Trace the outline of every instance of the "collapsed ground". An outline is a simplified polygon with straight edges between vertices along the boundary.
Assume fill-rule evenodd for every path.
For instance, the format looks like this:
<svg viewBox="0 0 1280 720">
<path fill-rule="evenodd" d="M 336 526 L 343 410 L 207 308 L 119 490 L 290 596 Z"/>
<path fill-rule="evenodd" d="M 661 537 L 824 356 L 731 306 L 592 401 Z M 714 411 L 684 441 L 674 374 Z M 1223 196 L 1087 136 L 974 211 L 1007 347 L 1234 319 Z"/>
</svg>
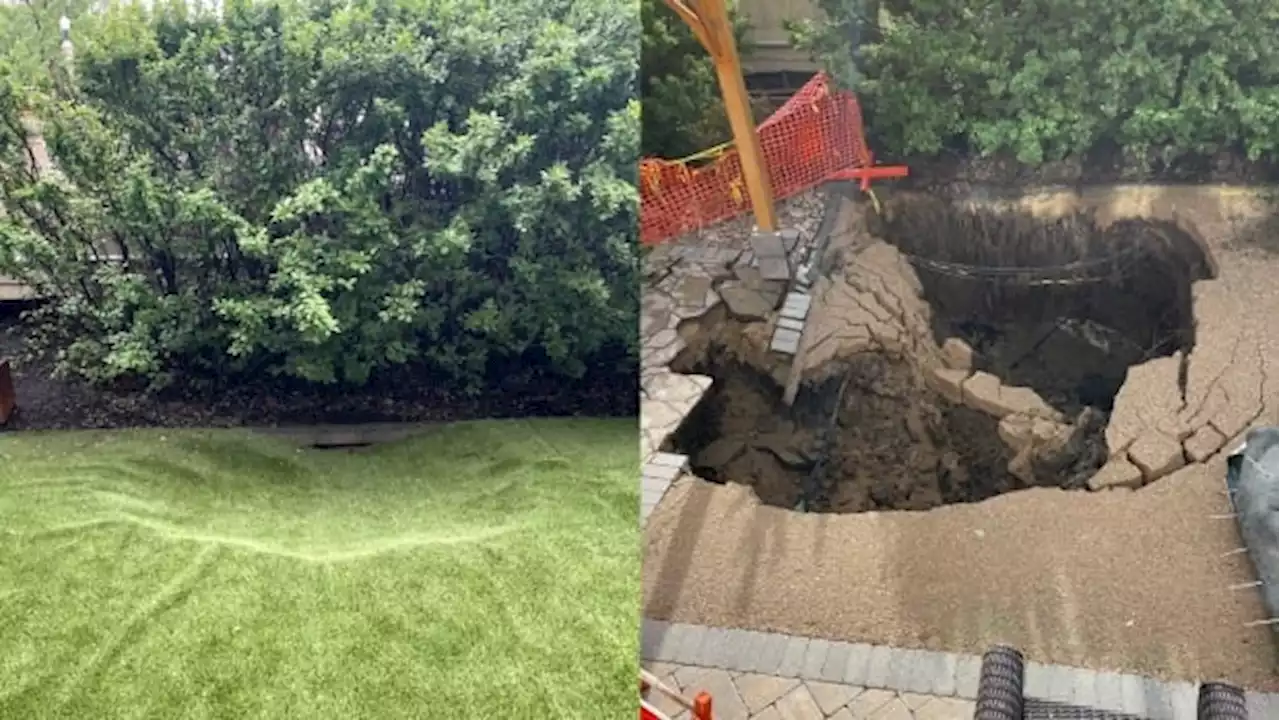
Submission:
<svg viewBox="0 0 1280 720">
<path fill-rule="evenodd" d="M 1122 221 L 1101 229 L 1091 217 L 1079 214 L 1047 222 L 1024 214 L 968 210 L 924 196 L 901 194 L 888 204 L 874 231 L 899 251 L 880 244 L 881 263 L 833 259 L 826 296 L 849 299 L 852 313 L 869 311 L 872 323 L 859 328 L 867 343 L 846 338 L 842 349 L 822 351 L 816 367 L 807 362 L 795 403 L 785 405 L 776 358 L 747 346 L 751 321 L 722 310 L 701 318 L 683 334 L 703 336 L 671 364 L 674 371 L 714 376 L 716 383 L 673 438 L 673 447 L 690 455 L 694 468 L 709 479 L 749 484 L 765 504 L 812 511 L 922 510 L 946 504 L 977 501 L 1035 485 L 1082 489 L 1109 458 L 1104 433 L 1115 397 L 1130 367 L 1160 356 L 1185 359 L 1195 342 L 1190 283 L 1210 276 L 1209 262 L 1198 244 L 1170 222 Z M 754 280 L 762 293 L 773 298 L 783 290 Z M 988 399 L 980 396 L 978 378 L 991 385 Z M 857 254 L 863 248 L 835 247 L 835 254 Z"/>
<path fill-rule="evenodd" d="M 1256 579 L 1233 520 L 1216 518 L 1226 512 L 1223 452 L 1244 428 L 1280 421 L 1275 246 L 1241 240 L 1239 226 L 1275 225 L 1275 208 L 1246 189 L 1177 186 L 1036 193 L 1017 205 L 1053 215 L 1060 208 L 1097 208 L 1101 219 L 1186 217 L 1198 230 L 1195 239 L 1211 252 L 1214 277 L 1192 287 L 1196 341 L 1189 359 L 1176 353 L 1131 369 L 1109 421 L 1105 440 L 1124 466 L 1140 455 L 1133 439 L 1166 432 L 1180 464 L 1154 483 L 1137 476 L 1137 492 L 1071 492 L 1038 487 L 920 513 L 800 513 L 760 502 L 759 486 L 681 479 L 647 519 L 644 565 L 644 613 L 647 618 L 903 647 L 979 653 L 995 642 L 1014 643 L 1036 661 L 1186 681 L 1220 679 L 1269 693 L 1276 690 L 1276 637 L 1252 582 Z M 924 290 L 908 281 L 908 265 L 891 246 L 868 239 L 860 206 L 850 222 L 835 221 L 832 236 L 842 242 L 844 257 L 829 264 L 860 282 L 814 287 L 824 297 L 810 312 L 798 364 L 816 388 L 819 368 L 839 376 L 839 359 L 917 345 L 945 357 L 929 321 L 892 319 L 929 308 L 896 300 Z M 730 323 L 721 303 L 701 324 L 686 323 L 686 336 L 727 340 L 713 356 L 691 338 L 685 361 L 708 357 L 728 370 L 735 361 L 752 369 L 738 379 L 765 386 L 771 404 L 790 386 L 789 359 L 767 353 L 770 323 L 744 320 L 719 334 L 699 331 Z M 757 431 L 753 444 L 769 438 Z"/>
<path fill-rule="evenodd" d="M 321 386 L 263 378 L 244 379 L 216 386 L 191 382 L 161 393 L 146 393 L 130 387 L 99 387 L 56 376 L 50 356 L 30 357 L 26 338 L 31 329 L 20 322 L 21 306 L 0 307 L 0 359 L 11 360 L 18 408 L 5 430 L 143 427 L 225 427 L 285 424 L 339 424 L 385 422 L 446 422 L 482 418 L 545 417 L 634 417 L 638 412 L 636 371 L 624 352 L 605 354 L 592 363 L 586 376 L 571 383 L 519 360 L 491 367 L 490 383 L 478 393 L 468 393 L 427 369 L 411 364 L 375 377 L 363 387 Z"/>
</svg>

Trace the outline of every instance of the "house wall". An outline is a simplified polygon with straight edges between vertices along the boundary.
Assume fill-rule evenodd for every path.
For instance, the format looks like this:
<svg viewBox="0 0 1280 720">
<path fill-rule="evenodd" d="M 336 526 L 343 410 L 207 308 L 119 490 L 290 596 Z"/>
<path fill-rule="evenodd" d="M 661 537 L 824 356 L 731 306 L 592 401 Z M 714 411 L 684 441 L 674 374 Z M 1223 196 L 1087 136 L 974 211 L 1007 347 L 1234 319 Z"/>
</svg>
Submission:
<svg viewBox="0 0 1280 720">
<path fill-rule="evenodd" d="M 822 14 L 813 0 L 738 0 L 739 11 L 746 15 L 752 27 L 748 37 L 755 48 L 741 61 L 747 74 L 786 72 L 816 72 L 819 68 L 806 54 L 791 48 L 789 34 L 783 27 L 784 20 L 816 19 Z"/>
</svg>

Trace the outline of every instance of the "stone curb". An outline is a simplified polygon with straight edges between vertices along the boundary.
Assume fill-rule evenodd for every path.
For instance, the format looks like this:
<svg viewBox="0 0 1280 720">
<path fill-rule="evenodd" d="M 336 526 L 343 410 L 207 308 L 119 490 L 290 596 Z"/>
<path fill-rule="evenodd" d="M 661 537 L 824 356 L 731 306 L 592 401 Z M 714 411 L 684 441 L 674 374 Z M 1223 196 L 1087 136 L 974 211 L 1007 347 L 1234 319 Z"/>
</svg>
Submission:
<svg viewBox="0 0 1280 720">
<path fill-rule="evenodd" d="M 643 527 L 651 513 L 676 479 L 689 468 L 688 456 L 658 451 L 646 460 L 641 471 L 641 494 L 640 523 Z"/>
<path fill-rule="evenodd" d="M 889 647 L 755 631 L 731 629 L 643 619 L 641 634 L 641 660 L 706 667 L 732 672 L 753 673 L 911 693 L 976 700 L 982 657 L 975 655 Z M 1199 685 L 1191 682 L 1166 682 L 1141 676 L 1027 662 L 1023 692 L 1029 697 L 1120 713 L 1153 720 L 1196 720 Z M 1280 710 L 1278 694 L 1248 692 L 1246 696 L 1251 720 L 1272 720 Z"/>
</svg>

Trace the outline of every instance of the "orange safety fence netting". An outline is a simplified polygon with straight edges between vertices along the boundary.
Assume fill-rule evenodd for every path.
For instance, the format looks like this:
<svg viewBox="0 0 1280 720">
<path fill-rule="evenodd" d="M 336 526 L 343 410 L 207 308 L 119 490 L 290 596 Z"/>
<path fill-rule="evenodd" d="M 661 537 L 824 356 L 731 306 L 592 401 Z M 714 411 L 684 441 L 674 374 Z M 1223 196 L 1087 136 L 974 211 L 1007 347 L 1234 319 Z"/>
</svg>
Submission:
<svg viewBox="0 0 1280 720">
<path fill-rule="evenodd" d="M 759 126 L 758 134 L 775 199 L 782 199 L 814 187 L 844 170 L 870 167 L 873 159 L 865 143 L 860 109 L 854 94 L 834 88 L 827 75 L 820 73 L 808 82 L 779 109 Z M 690 160 L 643 159 L 640 164 L 641 200 L 641 243 L 652 245 L 743 213 L 751 208 L 738 152 L 729 148 L 712 161 L 700 167 L 690 167 Z"/>
</svg>

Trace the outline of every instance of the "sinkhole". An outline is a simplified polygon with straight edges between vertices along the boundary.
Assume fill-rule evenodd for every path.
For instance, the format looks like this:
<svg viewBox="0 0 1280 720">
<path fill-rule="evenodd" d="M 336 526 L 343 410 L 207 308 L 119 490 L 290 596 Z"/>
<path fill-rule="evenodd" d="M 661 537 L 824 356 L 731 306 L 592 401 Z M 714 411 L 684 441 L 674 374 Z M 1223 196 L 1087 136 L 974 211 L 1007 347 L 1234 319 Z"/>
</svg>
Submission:
<svg viewBox="0 0 1280 720">
<path fill-rule="evenodd" d="M 914 295 L 885 301 L 884 307 L 901 309 L 915 303 L 920 311 L 896 313 L 886 321 L 892 334 L 928 338 L 910 350 L 875 348 L 835 355 L 825 367 L 807 370 L 791 405 L 783 402 L 785 376 L 776 355 L 747 347 L 751 324 L 718 308 L 682 331 L 698 339 L 671 363 L 673 371 L 713 376 L 715 383 L 669 440 L 669 449 L 688 455 L 695 472 L 709 481 L 748 484 L 765 504 L 803 511 L 845 513 L 891 510 L 925 510 L 944 505 L 982 501 L 1003 493 L 1042 485 L 1080 490 L 1107 459 L 1104 430 L 1129 366 L 1192 349 L 1195 340 L 1191 301 L 1191 283 L 1212 276 L 1211 262 L 1197 240 L 1172 223 L 1125 219 L 1102 226 L 1087 214 L 1048 219 L 992 209 L 968 208 L 926 196 L 904 195 L 886 202 L 880 215 L 865 223 L 867 237 L 852 247 L 888 243 L 908 262 L 896 264 Z M 1036 401 L 1012 414 L 943 390 L 930 374 L 957 364 L 972 380 L 977 372 Z M 859 285 L 859 265 L 844 258 L 830 264 L 829 283 Z M 893 283 L 875 282 L 879 292 Z"/>
</svg>

